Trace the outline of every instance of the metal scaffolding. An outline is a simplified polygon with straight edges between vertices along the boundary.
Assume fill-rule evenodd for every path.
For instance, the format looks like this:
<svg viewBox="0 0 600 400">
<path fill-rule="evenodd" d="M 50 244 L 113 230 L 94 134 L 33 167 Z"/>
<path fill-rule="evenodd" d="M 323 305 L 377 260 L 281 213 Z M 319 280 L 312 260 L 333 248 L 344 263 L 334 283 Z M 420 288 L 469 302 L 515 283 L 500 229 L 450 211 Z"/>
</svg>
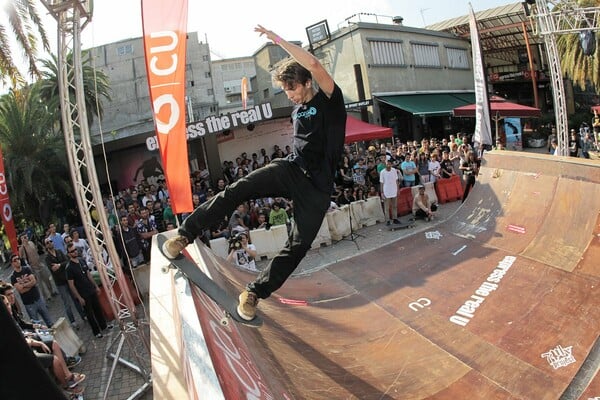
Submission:
<svg viewBox="0 0 600 400">
<path fill-rule="evenodd" d="M 132 399 L 137 398 L 152 386 L 149 340 L 141 327 L 145 322 L 138 318 L 134 302 L 129 289 L 129 282 L 123 272 L 112 236 L 103 202 L 94 162 L 86 109 L 83 83 L 80 34 L 82 29 L 92 20 L 92 0 L 40 0 L 58 22 L 58 78 L 62 123 L 71 176 L 81 218 L 100 277 L 102 285 L 120 329 L 120 333 L 110 347 L 108 357 L 114 359 L 103 398 L 107 398 L 116 367 L 119 362 L 137 372 L 143 377 L 144 384 L 128 398 Z M 137 364 L 120 357 L 125 345 Z M 108 260 L 103 257 L 104 250 L 112 262 L 112 270 L 108 268 Z M 118 348 L 115 354 L 109 353 L 114 345 Z M 98 222 L 92 218 L 93 210 L 97 213 Z"/>
<path fill-rule="evenodd" d="M 556 41 L 557 35 L 578 33 L 584 31 L 600 31 L 600 7 L 590 7 L 584 8 L 579 6 L 576 0 L 535 0 L 535 4 L 532 3 L 531 16 L 535 21 L 535 33 L 543 38 L 546 48 L 551 77 L 556 123 L 558 147 L 558 155 L 569 156 L 568 142 L 569 140 L 567 112 L 563 76 Z"/>
</svg>

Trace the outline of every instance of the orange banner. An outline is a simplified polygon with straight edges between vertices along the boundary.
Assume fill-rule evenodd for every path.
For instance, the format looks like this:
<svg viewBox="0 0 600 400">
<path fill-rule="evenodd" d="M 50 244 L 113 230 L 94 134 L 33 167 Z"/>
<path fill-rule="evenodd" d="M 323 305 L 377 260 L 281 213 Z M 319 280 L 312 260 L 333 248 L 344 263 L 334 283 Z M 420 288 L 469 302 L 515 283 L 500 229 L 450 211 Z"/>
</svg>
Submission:
<svg viewBox="0 0 600 400">
<path fill-rule="evenodd" d="M 188 0 L 142 0 L 142 15 L 146 66 L 151 102 L 161 157 L 172 206 L 174 213 L 189 212 L 193 210 L 185 126 L 185 74 Z"/>
<path fill-rule="evenodd" d="M 18 253 L 18 245 L 16 232 L 14 224 L 13 216 L 8 193 L 8 189 L 4 166 L 2 151 L 0 147 L 0 208 L 2 216 L 2 224 L 3 224 L 5 233 L 8 237 L 12 253 Z"/>
</svg>

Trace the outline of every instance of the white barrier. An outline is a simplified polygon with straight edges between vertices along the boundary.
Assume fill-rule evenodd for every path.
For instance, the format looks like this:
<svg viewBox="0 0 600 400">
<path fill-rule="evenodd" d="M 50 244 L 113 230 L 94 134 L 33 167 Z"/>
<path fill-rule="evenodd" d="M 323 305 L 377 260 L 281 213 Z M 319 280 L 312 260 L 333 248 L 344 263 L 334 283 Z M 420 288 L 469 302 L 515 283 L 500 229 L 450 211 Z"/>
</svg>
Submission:
<svg viewBox="0 0 600 400">
<path fill-rule="evenodd" d="M 312 249 L 315 249 L 319 248 L 323 245 L 331 245 L 331 238 L 329 226 L 328 221 L 326 215 L 323 219 L 321 226 L 311 246 Z"/>
<path fill-rule="evenodd" d="M 350 207 L 348 205 L 344 205 L 338 209 L 328 212 L 326 215 L 330 233 L 332 240 L 338 241 L 347 236 L 351 233 L 350 227 L 349 214 Z"/>
<path fill-rule="evenodd" d="M 214 254 L 225 259 L 227 258 L 229 249 L 229 243 L 227 239 L 223 237 L 222 237 L 210 240 L 210 247 Z"/>
<path fill-rule="evenodd" d="M 257 250 L 257 258 L 268 257 L 266 258 L 271 259 L 278 254 L 285 245 L 288 239 L 287 224 L 273 226 L 268 230 L 262 228 L 249 231 L 252 244 L 254 244 Z"/>
<path fill-rule="evenodd" d="M 363 223 L 364 217 L 363 207 L 365 202 L 364 200 L 360 200 L 351 203 L 350 206 L 351 217 L 352 229 L 355 231 L 363 227 Z"/>
<path fill-rule="evenodd" d="M 54 330 L 54 338 L 66 355 L 72 357 L 80 353 L 84 353 L 86 350 L 83 342 L 73 330 L 69 322 L 64 317 L 60 317 L 52 327 Z"/>
<path fill-rule="evenodd" d="M 373 197 L 369 197 L 363 204 L 363 219 L 362 224 L 365 226 L 370 226 L 374 225 L 378 222 L 382 222 L 386 221 L 380 197 L 375 196 Z"/>
</svg>

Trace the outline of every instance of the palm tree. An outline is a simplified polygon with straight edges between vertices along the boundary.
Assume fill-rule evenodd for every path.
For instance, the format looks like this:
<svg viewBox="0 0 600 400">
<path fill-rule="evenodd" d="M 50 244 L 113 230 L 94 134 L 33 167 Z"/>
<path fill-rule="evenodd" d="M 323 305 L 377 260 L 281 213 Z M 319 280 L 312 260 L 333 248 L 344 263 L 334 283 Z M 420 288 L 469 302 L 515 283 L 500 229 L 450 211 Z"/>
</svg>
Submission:
<svg viewBox="0 0 600 400">
<path fill-rule="evenodd" d="M 565 35 L 560 35 L 557 39 L 557 45 L 559 54 L 561 61 L 561 67 L 564 74 L 572 80 L 574 84 L 578 85 L 581 89 L 585 89 L 588 83 L 592 84 L 596 91 L 600 92 L 600 45 L 599 41 L 600 35 L 596 34 L 596 51 L 591 55 L 585 55 L 581 46 L 579 34 L 569 34 Z M 577 4 L 581 7 L 600 7 L 600 0 L 580 0 Z"/>
<path fill-rule="evenodd" d="M 28 87 L 12 91 L 0 98 L 0 142 L 2 146 L 12 205 L 16 215 L 20 215 L 29 221 L 48 221 L 51 212 L 72 195 L 70 176 L 68 170 L 64 141 L 62 134 L 57 128 L 55 115 L 49 111 L 40 96 L 40 84 L 36 83 Z"/>
<path fill-rule="evenodd" d="M 48 52 L 50 48 L 49 43 L 38 13 L 34 4 L 34 0 L 13 0 L 5 2 L 4 9 L 8 27 L 0 23 L 0 78 L 5 83 L 10 82 L 13 87 L 25 83 L 25 79 L 16 65 L 19 62 L 13 58 L 11 48 L 12 38 L 15 42 L 20 51 L 13 53 L 22 53 L 28 61 L 29 67 L 29 74 L 33 77 L 39 77 L 40 73 L 36 65 L 36 57 L 38 50 L 38 35 L 41 40 L 43 49 Z M 9 35 L 7 31 L 12 31 L 14 35 Z"/>
<path fill-rule="evenodd" d="M 92 67 L 91 65 L 91 56 L 89 51 L 82 51 L 82 76 L 86 109 L 88 120 L 88 125 L 92 124 L 94 117 L 102 118 L 103 113 L 102 98 L 110 102 L 110 88 L 107 75 L 103 72 Z M 58 58 L 53 54 L 51 60 L 42 60 L 42 70 L 41 93 L 42 98 L 48 105 L 49 109 L 58 111 L 60 106 L 59 88 L 58 79 Z M 71 101 L 75 100 L 75 93 L 73 88 L 69 85 Z M 71 70 L 68 77 L 70 82 L 74 80 L 73 71 Z M 72 54 L 67 55 L 68 63 L 72 63 Z M 59 119 L 61 114 L 57 114 Z"/>
</svg>

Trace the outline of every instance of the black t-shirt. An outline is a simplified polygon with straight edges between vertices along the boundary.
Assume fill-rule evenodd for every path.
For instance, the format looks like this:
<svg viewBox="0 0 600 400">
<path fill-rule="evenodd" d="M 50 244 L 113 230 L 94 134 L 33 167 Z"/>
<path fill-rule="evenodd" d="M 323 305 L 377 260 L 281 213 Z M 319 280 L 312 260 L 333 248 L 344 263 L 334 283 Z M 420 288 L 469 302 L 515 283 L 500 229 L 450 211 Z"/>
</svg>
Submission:
<svg viewBox="0 0 600 400">
<path fill-rule="evenodd" d="M 24 293 L 20 293 L 23 304 L 28 305 L 32 304 L 40 299 L 40 293 L 37 284 L 28 291 Z M 34 275 L 30 267 L 26 266 L 22 266 L 20 272 L 13 271 L 11 278 L 11 283 L 13 286 L 18 283 L 22 280 L 28 275 Z"/>
<path fill-rule="evenodd" d="M 448 178 L 452 176 L 453 168 L 452 162 L 448 159 L 443 159 L 440 161 L 441 171 L 441 177 L 444 178 Z"/>
<path fill-rule="evenodd" d="M 294 129 L 294 151 L 288 158 L 308 172 L 315 186 L 323 192 L 330 193 L 332 187 L 337 166 L 342 155 L 345 135 L 346 115 L 342 90 L 336 85 L 329 99 L 320 89 L 308 103 L 297 105 L 292 113 L 292 117 Z"/>
<path fill-rule="evenodd" d="M 76 288 L 79 293 L 81 297 L 86 297 L 96 293 L 95 285 L 88 279 L 87 274 L 88 268 L 85 264 L 80 261 L 74 263 L 71 259 L 66 266 L 66 276 L 67 280 L 73 280 Z"/>
<path fill-rule="evenodd" d="M 65 255 L 59 250 L 55 250 L 56 254 L 54 255 L 48 252 L 46 256 L 46 263 L 52 275 L 57 286 L 67 285 L 66 273 L 65 270 L 68 260 Z M 51 265 L 53 264 L 61 264 L 60 268 L 56 271 L 52 270 Z"/>
</svg>

